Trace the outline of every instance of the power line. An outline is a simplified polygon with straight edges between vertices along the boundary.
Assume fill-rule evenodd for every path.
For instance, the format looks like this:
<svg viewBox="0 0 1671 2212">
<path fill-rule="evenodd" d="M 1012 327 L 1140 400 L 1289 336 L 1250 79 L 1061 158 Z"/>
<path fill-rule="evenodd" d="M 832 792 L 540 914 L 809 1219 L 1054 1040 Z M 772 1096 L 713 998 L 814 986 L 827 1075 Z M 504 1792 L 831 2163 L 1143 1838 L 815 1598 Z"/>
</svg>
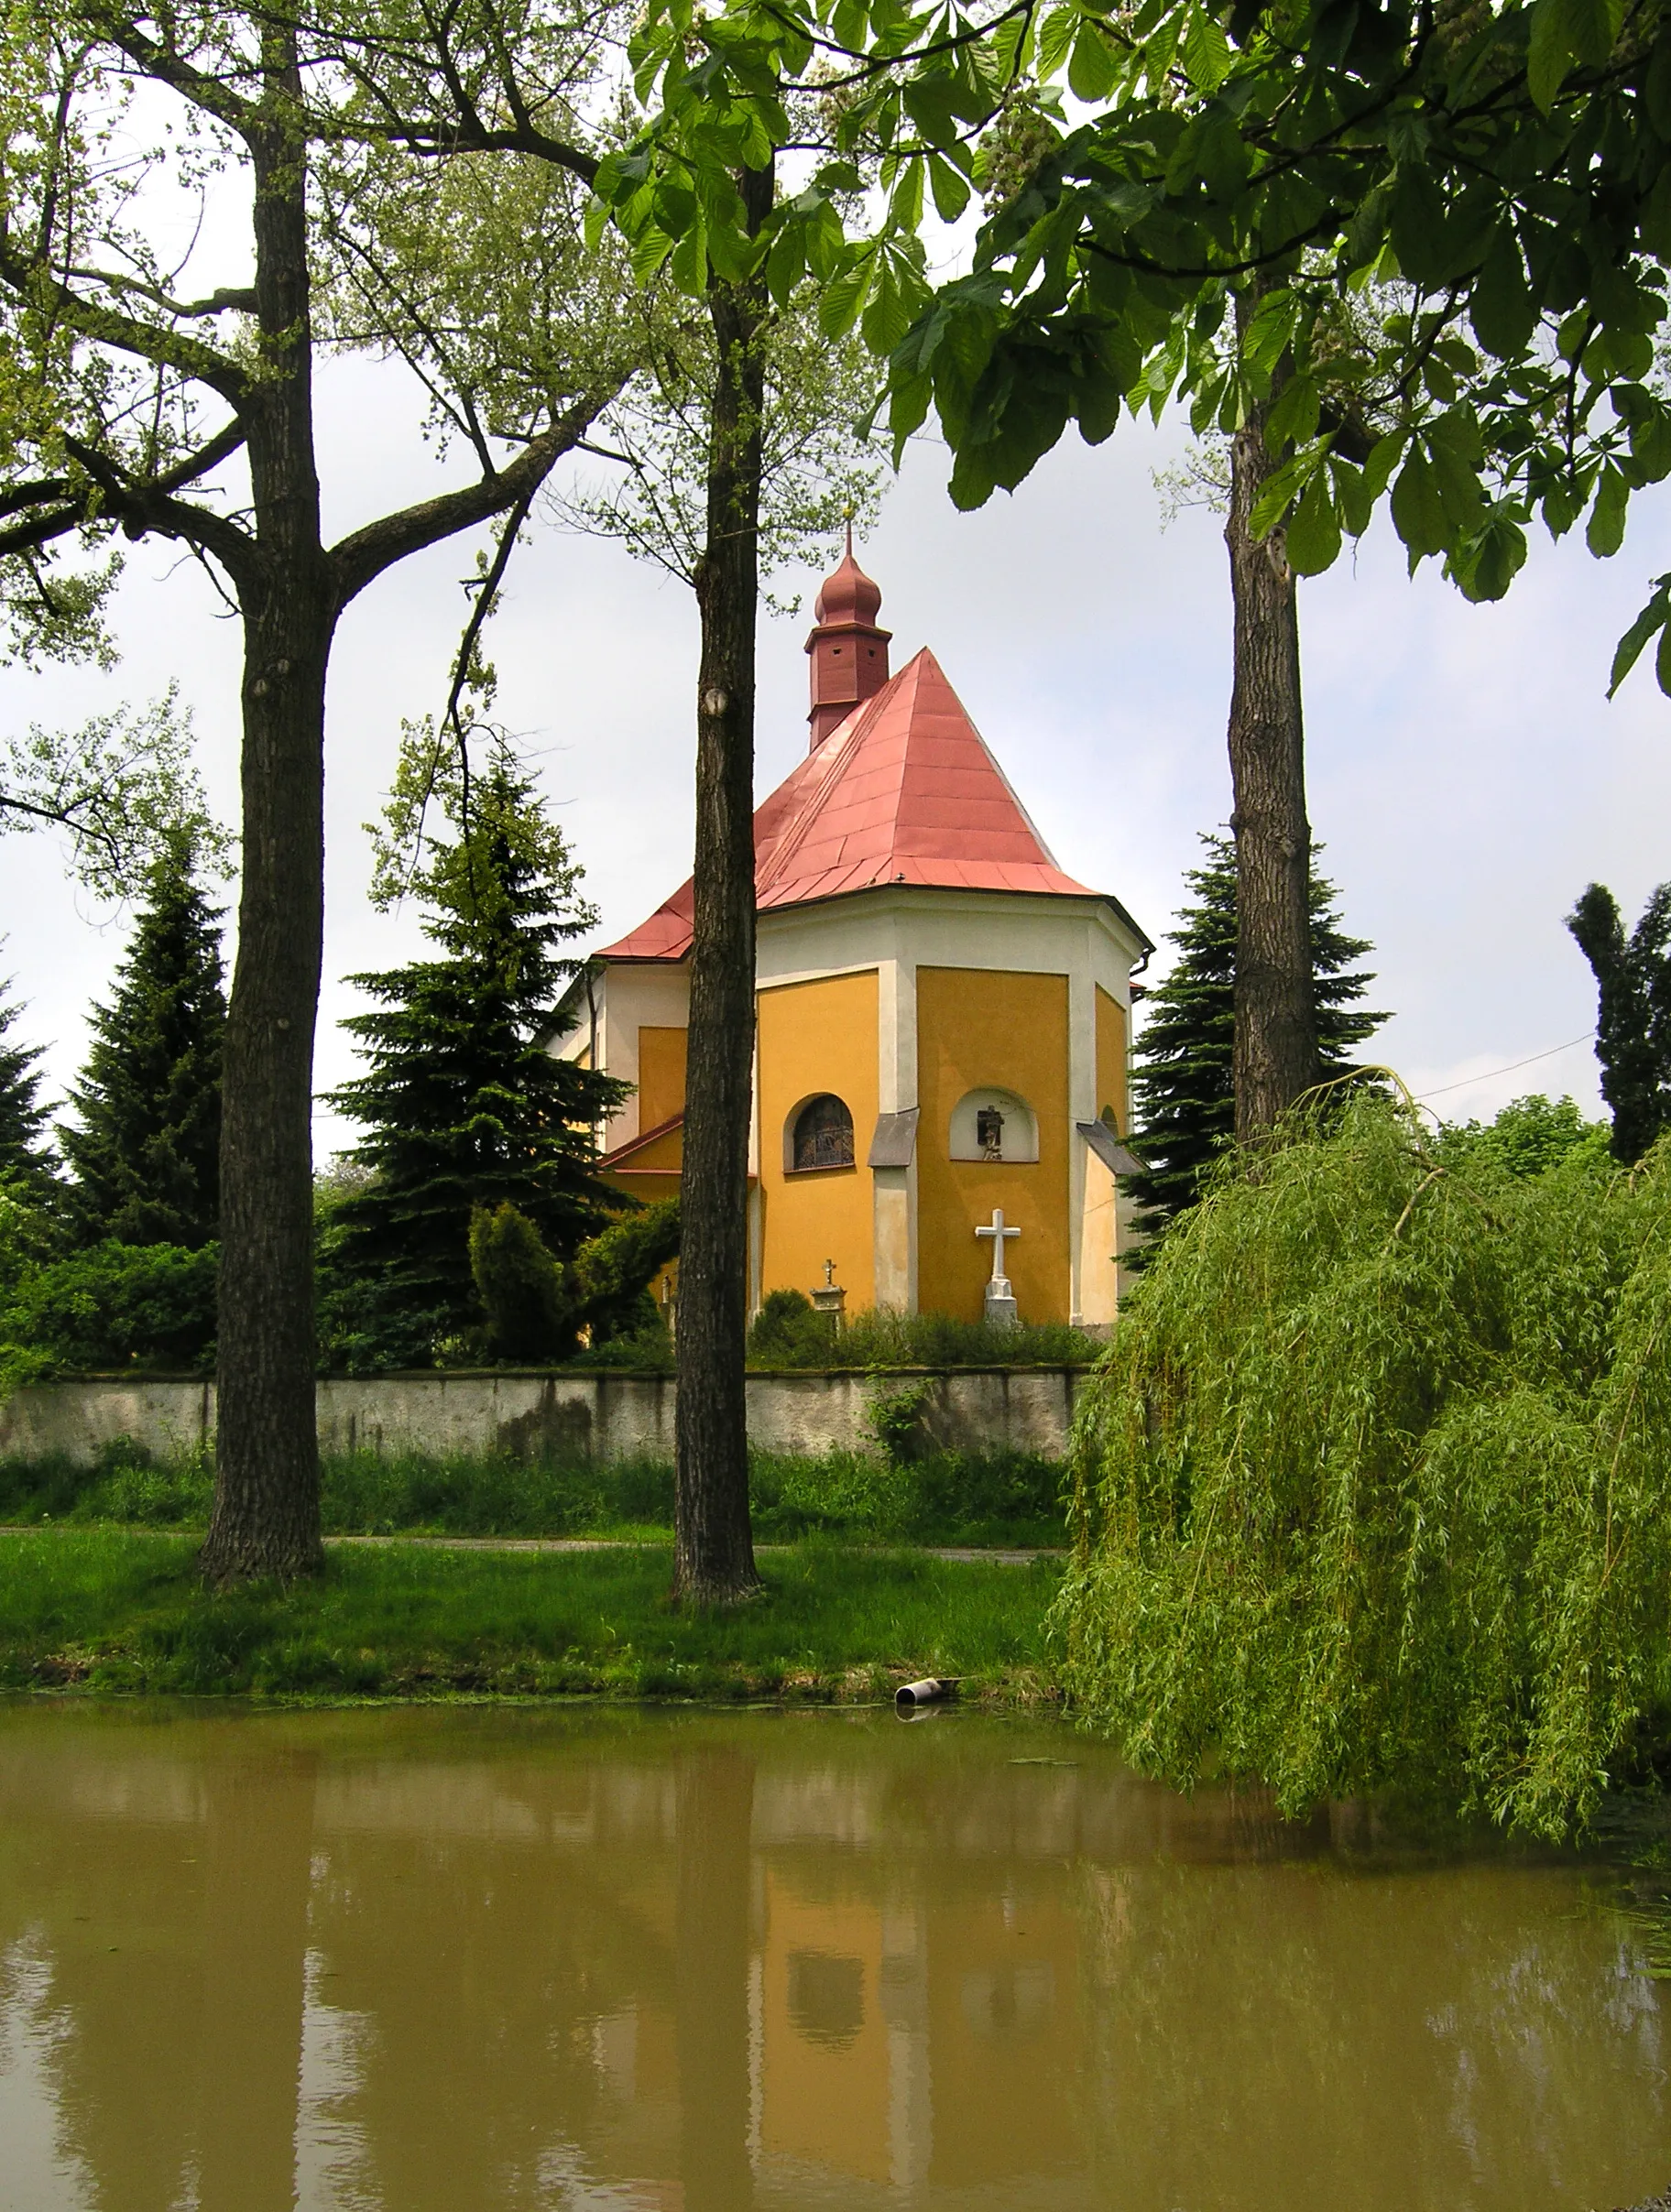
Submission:
<svg viewBox="0 0 1671 2212">
<path fill-rule="evenodd" d="M 1578 1045 L 1594 1041 L 1593 1030 L 1563 1044 L 1504 1067 L 1473 1075 L 1416 1095 L 1424 1100 L 1470 1085 L 1490 1081 L 1570 1050 Z"/>
</svg>

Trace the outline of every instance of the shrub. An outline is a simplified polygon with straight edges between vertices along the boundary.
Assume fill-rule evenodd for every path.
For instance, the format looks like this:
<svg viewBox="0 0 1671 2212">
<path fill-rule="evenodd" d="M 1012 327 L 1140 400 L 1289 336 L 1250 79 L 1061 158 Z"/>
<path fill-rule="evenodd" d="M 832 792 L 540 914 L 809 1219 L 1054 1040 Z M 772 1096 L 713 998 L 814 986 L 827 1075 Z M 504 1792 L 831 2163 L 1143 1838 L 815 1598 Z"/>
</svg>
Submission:
<svg viewBox="0 0 1671 2212">
<path fill-rule="evenodd" d="M 608 1364 L 660 1366 L 666 1328 L 648 1291 L 650 1281 L 679 1249 L 680 1218 L 677 1198 L 637 1209 L 582 1243 L 570 1263 L 555 1261 L 530 1221 L 508 1202 L 492 1211 L 475 1209 L 470 1230 L 471 1264 L 478 1298 L 486 1317 L 485 1348 L 494 1359 L 533 1364 L 575 1357 L 581 1330 L 588 1332 L 594 1350 L 619 1339 L 624 1357 Z"/>
<path fill-rule="evenodd" d="M 566 1337 L 564 1302 L 560 1294 L 556 1264 L 532 1223 L 508 1201 L 491 1210 L 478 1205 L 471 1215 L 469 1237 L 470 1260 L 476 1293 L 486 1317 L 486 1349 L 495 1359 L 531 1364 L 559 1356 Z"/>
<path fill-rule="evenodd" d="M 109 1241 L 24 1272 L 0 1313 L 0 1357 L 7 1361 L 14 1379 L 55 1372 L 127 1368 L 207 1370 L 214 1362 L 218 1246 L 189 1250 L 168 1245 L 128 1246 Z"/>
<path fill-rule="evenodd" d="M 833 1317 L 818 1314 L 808 1297 L 798 1289 L 783 1288 L 767 1292 L 748 1331 L 747 1351 L 748 1365 L 763 1368 L 830 1366 L 836 1334 Z"/>
<path fill-rule="evenodd" d="M 578 1324 L 587 1328 L 594 1349 L 618 1340 L 665 1339 L 665 1324 L 650 1294 L 649 1284 L 680 1249 L 680 1207 L 677 1196 L 637 1208 L 581 1244 L 567 1269 L 559 1269 Z"/>
<path fill-rule="evenodd" d="M 932 1387 L 923 1379 L 890 1383 L 880 1373 L 873 1379 L 868 1399 L 864 1428 L 886 1462 L 896 1466 L 903 1466 L 918 1456 L 923 1444 L 923 1411 Z"/>
<path fill-rule="evenodd" d="M 1297 1116 L 1270 1150 L 1223 1171 L 1206 1201 L 1174 1230 L 1131 1301 L 1083 1405 L 1074 1446 L 1074 1564 L 1061 1603 L 1070 1690 L 1141 1769 L 1187 1784 L 1207 1767 L 1267 1779 L 1284 1810 L 1385 1785 L 1436 1788 L 1464 1807 L 1550 1833 L 1589 1814 L 1641 1717 L 1666 1692 L 1671 1601 L 1671 1141 L 1627 1175 L 1575 1144 L 1539 1174 L 1516 1174 L 1489 1146 L 1435 1144 L 1403 1108 L 1359 1096 L 1330 1132 Z"/>
<path fill-rule="evenodd" d="M 883 1308 L 860 1312 L 838 1331 L 832 1331 L 828 1318 L 815 1313 L 803 1292 L 786 1290 L 768 1293 L 749 1334 L 748 1363 L 761 1368 L 863 1368 L 1082 1366 L 1091 1364 L 1103 1351 L 1102 1343 L 1064 1323 L 1007 1328 L 933 1313 L 908 1314 Z"/>
</svg>

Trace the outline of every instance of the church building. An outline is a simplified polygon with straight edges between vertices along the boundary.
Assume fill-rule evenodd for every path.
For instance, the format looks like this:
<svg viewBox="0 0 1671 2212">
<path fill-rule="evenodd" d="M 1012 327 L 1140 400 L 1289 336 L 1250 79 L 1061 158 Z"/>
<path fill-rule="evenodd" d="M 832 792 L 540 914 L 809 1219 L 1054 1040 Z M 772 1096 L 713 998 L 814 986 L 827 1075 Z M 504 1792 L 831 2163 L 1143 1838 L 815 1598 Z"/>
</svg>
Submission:
<svg viewBox="0 0 1671 2212">
<path fill-rule="evenodd" d="M 879 593 L 849 548 L 814 605 L 808 755 L 755 812 L 758 911 L 756 1059 L 749 1150 L 751 1304 L 787 1286 L 852 1313 L 869 1307 L 1098 1326 L 1115 1317 L 1122 1229 L 1118 1179 L 1134 1164 L 1124 1150 L 1131 974 L 1153 948 L 1121 904 L 1062 872 L 933 655 L 925 648 L 892 676 Z M 693 904 L 689 881 L 640 925 L 592 957 L 565 1001 L 577 1024 L 560 1046 L 635 1085 L 605 1133 L 605 1179 L 648 1201 L 675 1193 L 680 1171 Z"/>
</svg>

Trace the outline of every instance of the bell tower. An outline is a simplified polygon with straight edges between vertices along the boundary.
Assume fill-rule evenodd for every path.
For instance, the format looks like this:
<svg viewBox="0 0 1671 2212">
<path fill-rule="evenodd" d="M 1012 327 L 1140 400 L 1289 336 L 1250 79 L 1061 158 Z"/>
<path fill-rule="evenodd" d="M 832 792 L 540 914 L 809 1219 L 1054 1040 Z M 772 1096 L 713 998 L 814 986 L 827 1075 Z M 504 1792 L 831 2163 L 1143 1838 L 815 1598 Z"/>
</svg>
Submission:
<svg viewBox="0 0 1671 2212">
<path fill-rule="evenodd" d="M 882 597 L 879 589 L 858 567 L 854 558 L 849 523 L 844 559 L 822 586 L 814 605 L 815 626 L 805 643 L 810 660 L 809 749 L 815 750 L 857 705 L 872 697 L 889 680 L 889 647 L 892 634 L 876 626 Z"/>
</svg>

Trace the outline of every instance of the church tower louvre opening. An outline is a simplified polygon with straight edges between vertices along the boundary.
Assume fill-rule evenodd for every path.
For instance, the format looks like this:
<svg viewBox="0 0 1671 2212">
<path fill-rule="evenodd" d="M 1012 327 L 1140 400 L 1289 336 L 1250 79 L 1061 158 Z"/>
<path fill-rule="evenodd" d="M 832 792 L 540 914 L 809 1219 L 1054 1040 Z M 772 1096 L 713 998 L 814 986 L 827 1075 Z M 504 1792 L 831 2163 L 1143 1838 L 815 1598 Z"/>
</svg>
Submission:
<svg viewBox="0 0 1671 2212">
<path fill-rule="evenodd" d="M 814 605 L 815 625 L 804 648 L 811 659 L 810 679 L 809 749 L 814 751 L 856 707 L 874 696 L 889 681 L 890 633 L 876 626 L 881 602 L 880 589 L 859 568 L 854 557 L 849 525 L 843 561 L 823 584 Z"/>
</svg>

